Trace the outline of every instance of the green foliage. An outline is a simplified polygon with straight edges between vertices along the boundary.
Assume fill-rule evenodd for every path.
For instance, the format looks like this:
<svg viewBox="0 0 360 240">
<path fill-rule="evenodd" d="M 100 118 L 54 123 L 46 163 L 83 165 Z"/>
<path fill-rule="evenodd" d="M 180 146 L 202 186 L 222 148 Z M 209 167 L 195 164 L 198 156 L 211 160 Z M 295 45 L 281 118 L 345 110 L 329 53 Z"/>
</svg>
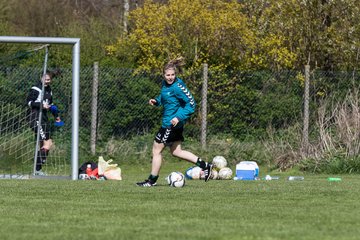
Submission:
<svg viewBox="0 0 360 240">
<path fill-rule="evenodd" d="M 101 19 L 93 17 L 89 17 L 86 22 L 87 23 L 77 21 L 73 22 L 66 26 L 62 32 L 65 36 L 80 38 L 81 44 L 81 64 L 87 66 L 91 65 L 96 61 L 101 63 L 108 62 L 104 46 L 111 43 L 115 41 L 114 32 L 121 32 L 122 30 L 121 25 L 117 25 L 113 26 L 107 23 L 105 19 Z M 71 59 L 71 51 L 69 51 L 67 55 L 61 57 L 63 59 L 59 59 L 55 62 L 70 62 L 65 59 Z M 64 55 L 59 52 L 58 51 L 58 55 Z"/>
<path fill-rule="evenodd" d="M 104 46 L 110 44 L 115 41 L 114 32 L 123 32 L 122 25 L 116 23 L 119 19 L 118 14 L 114 14 L 109 5 L 100 1 L 90 3 L 85 0 L 75 1 L 64 1 L 50 0 L 45 2 L 36 0 L 27 1 L 25 9 L 22 1 L 9 0 L 2 9 L 0 28 L 1 35 L 14 36 L 14 35 L 21 36 L 58 37 L 72 37 L 81 39 L 81 65 L 87 65 L 91 64 L 95 61 L 99 61 L 109 63 L 109 59 L 106 59 L 106 54 Z M 71 65 L 71 46 L 65 47 L 62 45 L 52 44 L 49 59 L 57 66 L 65 67 Z M 31 61 L 27 61 L 27 66 L 32 65 L 36 65 Z M 3 46 L 4 45 L 0 45 L 0 53 Z M 24 49 L 24 43 L 20 46 Z M 24 9 L 19 12 L 18 9 Z M 15 46 L 13 43 L 9 45 Z M 19 44 L 15 45 L 19 48 Z"/>
<path fill-rule="evenodd" d="M 165 62 L 178 56 L 183 56 L 187 59 L 189 68 L 197 68 L 202 62 L 207 62 L 211 65 L 222 65 L 225 67 L 234 67 L 238 68 L 246 65 L 246 57 L 247 49 L 252 42 L 252 33 L 247 27 L 246 18 L 241 12 L 241 6 L 233 1 L 217 1 L 211 0 L 203 1 L 197 0 L 193 1 L 187 0 L 171 0 L 168 4 L 162 5 L 150 1 L 146 1 L 143 7 L 135 10 L 131 13 L 132 29 L 128 37 L 124 39 L 120 39 L 118 43 L 108 47 L 109 53 L 122 57 L 123 51 L 123 46 L 131 46 L 133 58 L 136 62 L 139 69 L 146 70 L 160 70 Z"/>
<path fill-rule="evenodd" d="M 130 17 L 129 28 L 125 31 L 124 26 L 126 20 L 123 1 L 113 4 L 108 1 L 84 0 L 73 1 L 67 0 L 60 1 L 54 0 L 45 1 L 35 0 L 27 1 L 25 9 L 22 1 L 10 0 L 0 4 L 0 35 L 68 37 L 81 38 L 81 64 L 86 65 L 96 61 L 112 66 L 134 67 L 143 70 L 159 70 L 166 61 L 181 55 L 188 61 L 187 66 L 190 70 L 196 69 L 204 62 L 226 69 L 270 69 L 274 70 L 302 68 L 308 61 L 313 68 L 351 70 L 359 68 L 360 35 L 359 18 L 360 5 L 358 0 L 340 1 L 255 0 L 251 1 L 203 0 L 161 0 L 129 1 L 130 9 Z M 58 65 L 67 65 L 70 52 L 53 45 L 52 48 Z M 0 51 L 5 46 L 1 45 Z"/>
<path fill-rule="evenodd" d="M 5 101 L 17 105 L 26 106 L 26 98 L 32 84 L 36 83 L 38 75 L 35 74 L 40 72 L 40 69 L 32 69 L 31 71 L 34 75 L 29 75 L 28 72 L 21 68 L 16 68 L 10 67 L 8 68 L 4 67 L 0 67 L 0 93 L 2 97 L 2 101 Z M 39 70 L 39 72 L 35 71 Z"/>
<path fill-rule="evenodd" d="M 356 156 L 352 157 L 348 157 L 344 154 L 338 153 L 333 154 L 329 155 L 327 159 L 321 159 L 320 161 L 317 159 L 304 159 L 299 166 L 300 166 L 302 170 L 310 172 L 319 173 L 333 174 L 352 173 L 356 174 L 360 173 L 360 158 Z"/>
<path fill-rule="evenodd" d="M 147 70 L 154 69 L 160 69 L 166 60 L 174 58 L 180 55 L 187 59 L 189 68 L 195 68 L 205 61 L 214 66 L 221 66 L 225 69 L 271 69 L 275 70 L 301 67 L 307 62 L 313 63 L 322 68 L 346 68 L 358 66 L 354 62 L 357 58 L 359 29 L 356 24 L 358 18 L 355 13 L 360 5 L 355 1 L 341 2 L 333 2 L 316 1 L 311 2 L 270 0 L 265 3 L 261 1 L 247 1 L 240 4 L 234 1 L 215 1 L 211 0 L 201 1 L 187 1 L 174 0 L 165 5 L 146 0 L 144 6 L 133 11 L 131 17 L 133 25 L 128 37 L 119 39 L 118 43 L 108 46 L 109 53 L 119 57 L 129 56 L 123 50 L 124 45 L 131 48 L 133 55 L 130 59 L 136 62 L 138 68 Z M 351 9 L 350 13 L 342 19 L 344 9 Z M 344 59 L 352 61 L 344 64 Z M 338 30 L 343 33 L 338 35 Z"/>
<path fill-rule="evenodd" d="M 269 57 L 275 66 L 282 66 L 276 63 L 280 59 L 285 60 L 283 66 L 289 67 L 293 66 L 298 68 L 309 62 L 312 66 L 327 70 L 332 69 L 351 69 L 359 67 L 358 63 L 359 39 L 360 30 L 358 26 L 359 18 L 358 12 L 360 7 L 359 2 L 355 0 L 345 1 L 323 1 L 319 0 L 311 1 L 302 1 L 292 0 L 288 1 L 270 0 L 265 2 L 261 0 L 254 1 L 244 1 L 244 7 L 249 17 L 251 29 L 256 29 L 257 40 L 260 46 L 259 53 L 260 59 Z M 278 46 L 276 50 L 272 48 L 266 49 L 266 45 Z"/>
<path fill-rule="evenodd" d="M 99 96 L 100 100 L 100 114 L 101 118 L 99 120 L 106 130 L 102 133 L 105 138 L 112 135 L 119 136 L 124 136 L 143 133 L 148 131 L 154 128 L 154 126 L 158 126 L 161 116 L 159 109 L 152 107 L 148 104 L 148 100 L 159 94 L 160 82 L 156 82 L 153 78 L 139 73 L 136 74 L 130 70 L 123 69 L 121 76 L 105 76 L 102 80 L 102 88 L 104 89 Z"/>
<path fill-rule="evenodd" d="M 208 115 L 209 129 L 211 133 L 216 134 L 220 131 L 223 133 L 230 133 L 238 137 L 245 137 L 250 134 L 254 134 L 258 136 L 264 135 L 267 127 L 271 126 L 277 129 L 292 125 L 300 119 L 302 107 L 302 88 L 298 79 L 295 71 L 284 71 L 280 73 L 276 72 L 264 71 L 229 72 L 226 75 L 224 71 L 218 71 L 212 69 L 209 82 L 208 97 L 209 108 Z"/>
<path fill-rule="evenodd" d="M 281 76 L 278 74 L 270 75 L 268 77 L 263 78 L 263 87 L 261 91 L 261 97 L 255 109 L 259 127 L 264 129 L 268 126 L 271 126 L 276 129 L 282 128 L 293 125 L 300 119 L 302 111 L 302 89 L 295 77 L 296 72 L 282 72 Z"/>
</svg>

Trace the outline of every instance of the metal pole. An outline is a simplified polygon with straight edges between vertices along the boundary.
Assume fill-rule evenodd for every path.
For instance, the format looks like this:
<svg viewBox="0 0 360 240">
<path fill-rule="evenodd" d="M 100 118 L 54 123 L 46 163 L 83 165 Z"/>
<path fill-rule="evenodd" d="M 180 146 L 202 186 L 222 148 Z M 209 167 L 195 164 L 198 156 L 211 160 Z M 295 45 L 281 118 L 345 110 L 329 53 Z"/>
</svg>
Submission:
<svg viewBox="0 0 360 240">
<path fill-rule="evenodd" d="M 208 78 L 208 65 L 206 62 L 203 66 L 203 76 L 202 95 L 201 114 L 201 144 L 203 149 L 207 148 L 206 147 L 207 129 L 207 98 Z"/>
<path fill-rule="evenodd" d="M 44 88 L 45 88 L 44 83 L 44 77 L 46 73 L 47 69 L 48 53 L 48 46 L 46 46 L 45 49 L 45 56 L 43 69 L 43 73 L 41 77 L 42 87 L 41 93 L 40 96 L 40 103 L 39 114 L 39 118 L 37 122 L 37 130 L 36 143 L 34 159 L 33 171 L 33 175 L 35 175 L 36 169 L 37 160 L 38 156 L 38 152 L 40 148 L 40 132 L 42 121 L 43 110 L 43 106 Z"/>
<path fill-rule="evenodd" d="M 309 93 L 310 71 L 310 67 L 311 66 L 307 65 L 305 67 L 305 79 L 304 98 L 304 108 L 303 135 L 302 144 L 303 154 L 304 152 L 307 157 L 308 151 L 309 142 L 308 138 L 309 118 Z"/>
<path fill-rule="evenodd" d="M 79 88 L 80 76 L 79 78 L 80 68 L 80 40 L 73 45 L 73 70 L 72 93 L 72 112 L 73 116 L 72 121 L 72 157 L 71 155 L 72 163 L 72 180 L 78 180 L 78 157 L 79 135 L 79 92 L 80 92 Z"/>
<path fill-rule="evenodd" d="M 91 151 L 92 155 L 95 155 L 96 151 L 96 146 L 97 126 L 97 115 L 98 95 L 98 88 L 99 68 L 99 63 L 95 61 L 94 66 L 93 84 L 92 95 L 92 108 L 91 127 Z"/>
</svg>

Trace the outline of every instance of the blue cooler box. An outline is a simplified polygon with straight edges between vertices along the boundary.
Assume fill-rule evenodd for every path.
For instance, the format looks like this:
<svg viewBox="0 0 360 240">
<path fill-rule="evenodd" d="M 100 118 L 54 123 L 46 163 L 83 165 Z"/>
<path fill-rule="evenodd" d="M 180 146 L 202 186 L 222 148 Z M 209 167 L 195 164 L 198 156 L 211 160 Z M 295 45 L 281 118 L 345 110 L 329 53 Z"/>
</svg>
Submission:
<svg viewBox="0 0 360 240">
<path fill-rule="evenodd" d="M 236 176 L 237 180 L 254 180 L 258 177 L 259 173 L 259 168 L 256 162 L 252 161 L 243 161 L 236 165 Z"/>
</svg>

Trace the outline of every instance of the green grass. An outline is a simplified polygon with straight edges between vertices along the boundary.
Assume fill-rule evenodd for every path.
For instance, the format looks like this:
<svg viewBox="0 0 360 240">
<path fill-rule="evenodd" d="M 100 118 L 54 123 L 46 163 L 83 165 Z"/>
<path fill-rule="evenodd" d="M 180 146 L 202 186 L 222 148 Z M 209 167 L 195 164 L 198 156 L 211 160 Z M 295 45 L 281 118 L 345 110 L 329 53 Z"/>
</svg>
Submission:
<svg viewBox="0 0 360 240">
<path fill-rule="evenodd" d="M 356 175 L 342 175 L 342 182 L 328 182 L 325 175 L 305 175 L 305 181 L 293 182 L 286 181 L 283 175 L 278 181 L 251 181 L 213 180 L 206 183 L 199 180 L 188 180 L 184 188 L 171 188 L 166 185 L 165 176 L 172 171 L 184 171 L 191 164 L 177 162 L 165 162 L 159 182 L 159 186 L 152 188 L 142 188 L 135 186 L 134 182 L 146 179 L 151 164 L 121 166 L 124 180 L 120 181 L 81 181 L 59 180 L 0 180 L 0 239 L 7 239 L 169 239 L 288 239 L 347 239 L 358 239 L 360 232 L 358 225 L 360 218 L 358 211 L 360 207 L 360 177 Z"/>
</svg>

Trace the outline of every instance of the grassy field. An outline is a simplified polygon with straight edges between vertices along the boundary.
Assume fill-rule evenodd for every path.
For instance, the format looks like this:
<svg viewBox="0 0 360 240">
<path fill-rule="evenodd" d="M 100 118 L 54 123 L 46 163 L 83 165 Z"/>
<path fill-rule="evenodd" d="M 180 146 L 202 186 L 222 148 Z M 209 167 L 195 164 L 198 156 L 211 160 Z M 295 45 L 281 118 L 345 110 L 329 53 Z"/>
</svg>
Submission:
<svg viewBox="0 0 360 240">
<path fill-rule="evenodd" d="M 199 180 L 188 180 L 185 187 L 180 189 L 168 187 L 164 178 L 172 171 L 183 171 L 191 165 L 181 162 L 164 163 L 158 186 L 153 188 L 139 188 L 133 183 L 147 178 L 150 165 L 136 166 L 121 166 L 124 180 L 120 181 L 81 181 L 59 180 L 0 180 L 0 239 L 7 239 L 182 239 L 318 239 L 359 239 L 360 205 L 360 175 L 342 175 L 342 182 L 328 182 L 325 175 L 305 175 L 305 181 L 287 181 L 284 174 L 279 180 L 267 181 L 252 181 L 214 180 L 207 183 Z"/>
</svg>

